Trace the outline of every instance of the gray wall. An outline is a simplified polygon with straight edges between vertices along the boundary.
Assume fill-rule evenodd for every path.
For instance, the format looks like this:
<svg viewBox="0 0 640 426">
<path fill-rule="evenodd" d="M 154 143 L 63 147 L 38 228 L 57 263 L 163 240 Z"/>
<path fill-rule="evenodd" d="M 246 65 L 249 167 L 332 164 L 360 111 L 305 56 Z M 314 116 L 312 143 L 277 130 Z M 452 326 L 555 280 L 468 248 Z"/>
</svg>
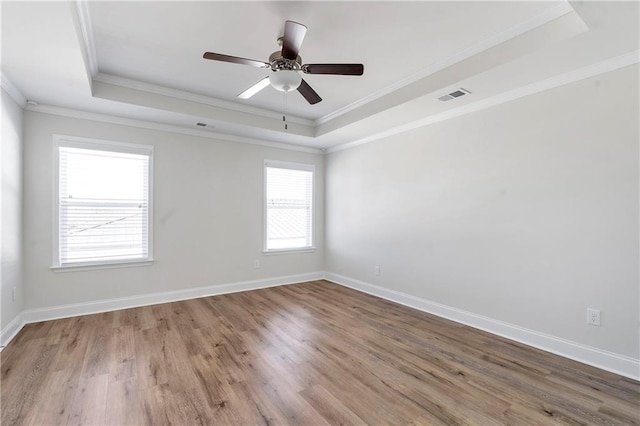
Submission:
<svg viewBox="0 0 640 426">
<path fill-rule="evenodd" d="M 639 355 L 639 250 L 638 246 L 639 148 L 638 66 L 636 65 L 437 124 L 329 155 L 326 162 L 326 265 L 329 272 L 401 292 L 466 311 L 637 359 Z M 585 324 L 588 306 L 602 310 L 602 328 Z M 374 274 L 374 265 L 380 265 L 380 276 Z"/>
<path fill-rule="evenodd" d="M 22 263 L 22 135 L 23 111 L 3 89 L 1 94 L 2 110 L 2 138 L 0 142 L 1 182 L 0 210 L 1 259 L 0 266 L 0 304 L 1 308 L 0 323 L 0 330 L 4 330 L 7 325 L 20 314 L 23 308 Z M 16 301 L 12 300 L 12 291 L 15 287 Z"/>
<path fill-rule="evenodd" d="M 314 272 L 323 270 L 324 159 L 322 155 L 196 137 L 33 112 L 25 112 L 24 156 L 25 290 L 26 309 L 42 308 L 216 285 Z M 150 266 L 71 272 L 53 272 L 50 268 L 52 264 L 52 218 L 53 134 L 59 134 L 150 145 L 154 145 L 154 264 Z M 264 158 L 316 164 L 315 242 L 318 249 L 313 253 L 263 255 L 263 166 Z M 262 266 L 256 269 L 253 264 L 257 258 Z"/>
</svg>

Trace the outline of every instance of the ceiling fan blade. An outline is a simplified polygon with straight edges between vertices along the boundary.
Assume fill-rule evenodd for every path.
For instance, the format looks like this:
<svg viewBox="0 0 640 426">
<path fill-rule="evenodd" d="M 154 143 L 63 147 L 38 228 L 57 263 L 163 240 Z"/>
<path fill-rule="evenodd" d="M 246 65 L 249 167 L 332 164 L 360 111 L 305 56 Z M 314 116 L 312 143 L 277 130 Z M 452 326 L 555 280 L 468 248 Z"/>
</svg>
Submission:
<svg viewBox="0 0 640 426">
<path fill-rule="evenodd" d="M 210 52 L 206 52 L 203 54 L 203 58 L 211 60 L 215 60 L 225 62 L 241 64 L 261 68 L 269 68 L 270 64 L 260 61 L 242 58 L 234 56 L 227 55 Z"/>
<path fill-rule="evenodd" d="M 301 83 L 297 90 L 298 90 L 301 95 L 312 105 L 322 101 L 322 99 L 309 85 L 303 78 Z"/>
<path fill-rule="evenodd" d="M 282 56 L 287 59 L 294 60 L 298 57 L 299 51 L 308 28 L 304 25 L 293 21 L 286 21 L 283 39 L 282 52 Z"/>
<path fill-rule="evenodd" d="M 248 99 L 262 90 L 269 85 L 269 77 L 267 76 L 238 95 L 236 97 L 243 99 Z"/>
<path fill-rule="evenodd" d="M 323 74 L 346 75 L 363 75 L 364 69 L 363 64 L 306 64 L 302 66 L 302 71 L 307 74 Z"/>
</svg>

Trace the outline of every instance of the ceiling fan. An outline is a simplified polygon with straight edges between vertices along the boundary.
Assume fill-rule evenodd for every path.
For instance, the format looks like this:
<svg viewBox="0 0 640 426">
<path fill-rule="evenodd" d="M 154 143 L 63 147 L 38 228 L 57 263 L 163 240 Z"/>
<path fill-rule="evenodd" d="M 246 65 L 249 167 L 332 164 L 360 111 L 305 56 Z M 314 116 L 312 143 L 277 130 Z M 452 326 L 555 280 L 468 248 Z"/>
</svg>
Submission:
<svg viewBox="0 0 640 426">
<path fill-rule="evenodd" d="M 323 100 L 309 85 L 302 77 L 301 73 L 312 74 L 355 75 L 359 76 L 363 74 L 364 68 L 362 64 L 302 64 L 302 59 L 298 54 L 307 30 L 306 26 L 293 21 L 285 21 L 284 37 L 278 38 L 278 43 L 282 49 L 271 54 L 268 62 L 248 59 L 205 51 L 203 58 L 207 59 L 240 64 L 271 70 L 270 75 L 264 78 L 237 96 L 242 99 L 248 99 L 269 85 L 280 91 L 287 92 L 297 89 L 304 98 L 311 104 L 315 104 Z"/>
</svg>

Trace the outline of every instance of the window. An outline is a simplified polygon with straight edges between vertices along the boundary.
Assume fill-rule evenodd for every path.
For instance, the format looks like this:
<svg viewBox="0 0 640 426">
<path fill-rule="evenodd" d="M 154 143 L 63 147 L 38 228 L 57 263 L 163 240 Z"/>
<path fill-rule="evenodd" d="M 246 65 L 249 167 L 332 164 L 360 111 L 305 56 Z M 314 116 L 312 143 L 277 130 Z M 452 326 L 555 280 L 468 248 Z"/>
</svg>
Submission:
<svg viewBox="0 0 640 426">
<path fill-rule="evenodd" d="M 147 146 L 69 138 L 56 138 L 57 162 L 56 214 L 57 240 L 54 249 L 54 268 L 98 266 L 152 261 L 151 250 L 150 202 L 153 147 Z"/>
<path fill-rule="evenodd" d="M 265 248 L 267 252 L 274 251 L 313 249 L 313 187 L 314 165 L 265 161 Z"/>
</svg>

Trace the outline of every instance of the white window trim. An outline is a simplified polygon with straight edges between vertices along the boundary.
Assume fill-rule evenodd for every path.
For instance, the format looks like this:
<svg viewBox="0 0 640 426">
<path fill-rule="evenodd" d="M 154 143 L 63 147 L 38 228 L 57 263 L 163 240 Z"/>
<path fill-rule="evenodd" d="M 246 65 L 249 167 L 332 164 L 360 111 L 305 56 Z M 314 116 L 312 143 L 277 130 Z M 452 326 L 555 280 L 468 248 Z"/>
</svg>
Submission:
<svg viewBox="0 0 640 426">
<path fill-rule="evenodd" d="M 266 255 L 292 254 L 297 253 L 310 253 L 316 250 L 315 244 L 316 240 L 316 216 L 315 211 L 317 203 L 316 186 L 316 178 L 315 165 L 302 163 L 280 161 L 278 160 L 269 160 L 265 159 L 263 167 L 263 254 Z M 267 200 L 266 196 L 267 192 L 267 167 L 282 168 L 297 170 L 308 171 L 312 171 L 312 230 L 311 228 L 313 245 L 309 247 L 292 248 L 282 249 L 267 249 Z"/>
<path fill-rule="evenodd" d="M 263 251 L 263 255 L 278 255 L 285 254 L 306 253 L 310 253 L 315 252 L 316 248 L 314 245 L 310 247 L 297 248 L 283 249 L 275 249 L 267 250 L 266 247 Z"/>
<path fill-rule="evenodd" d="M 52 240 L 52 264 L 51 269 L 56 272 L 66 272 L 99 269 L 109 269 L 114 268 L 151 265 L 154 261 L 153 254 L 153 203 L 154 147 L 150 145 L 145 145 L 111 141 L 90 138 L 53 134 L 53 177 Z M 143 259 L 128 259 L 116 261 L 70 263 L 66 264 L 60 264 L 59 239 L 59 147 L 86 148 L 105 151 L 124 152 L 135 154 L 149 155 L 148 198 L 148 257 Z"/>
<path fill-rule="evenodd" d="M 153 259 L 136 260 L 127 260 L 106 262 L 87 262 L 70 264 L 65 264 L 61 266 L 52 266 L 51 269 L 55 272 L 64 272 L 81 271 L 101 269 L 111 269 L 129 267 L 148 266 L 154 263 Z"/>
</svg>

